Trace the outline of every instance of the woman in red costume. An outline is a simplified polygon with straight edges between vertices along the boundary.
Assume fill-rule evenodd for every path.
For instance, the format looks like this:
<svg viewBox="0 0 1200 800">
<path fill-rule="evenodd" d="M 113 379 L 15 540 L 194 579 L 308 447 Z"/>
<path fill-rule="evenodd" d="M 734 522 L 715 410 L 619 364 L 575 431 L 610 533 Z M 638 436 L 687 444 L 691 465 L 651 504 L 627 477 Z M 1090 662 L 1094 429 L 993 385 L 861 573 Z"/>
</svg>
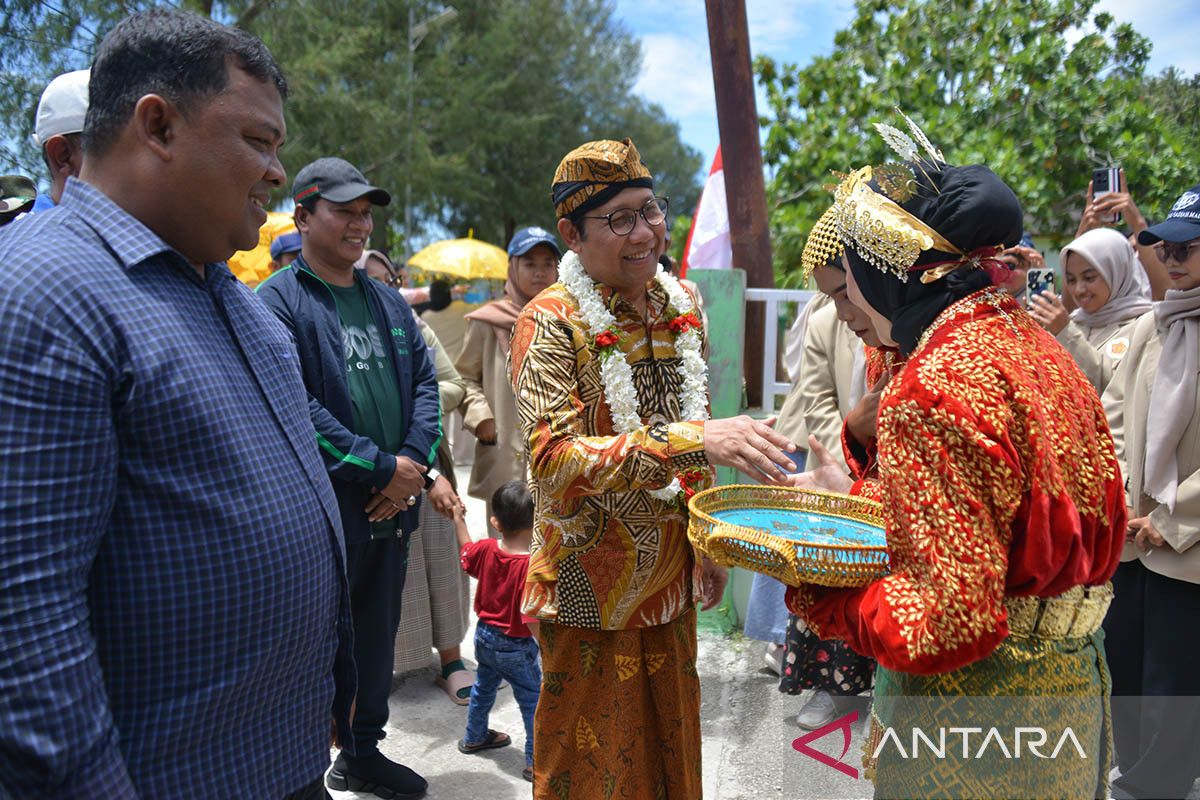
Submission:
<svg viewBox="0 0 1200 800">
<path fill-rule="evenodd" d="M 836 191 L 835 207 L 845 251 L 850 298 L 869 312 L 881 340 L 907 358 L 880 398 L 877 425 L 878 477 L 852 481 L 830 463 L 796 478 L 798 484 L 873 496 L 883 503 L 892 574 L 861 588 L 835 590 L 811 585 L 789 591 L 788 604 L 825 638 L 839 638 L 879 663 L 872 737 L 866 753 L 879 797 L 1103 797 L 1109 761 L 1108 686 L 1100 624 L 1112 595 L 1109 580 L 1118 562 L 1126 525 L 1123 487 L 1105 415 L 1093 389 L 1066 351 L 994 283 L 1002 267 L 993 255 L 1020 238 L 1023 214 L 1014 193 L 985 166 L 950 167 L 911 123 L 928 156 L 907 149 L 907 163 L 864 168 L 846 177 Z M 1049 740 L 1041 749 L 1047 757 L 1068 728 L 1078 744 L 1050 759 L 1013 752 L 1015 728 L 1040 727 Z M 945 758 L 916 750 L 912 726 L 934 739 L 951 731 Z M 977 750 L 991 727 L 1006 747 Z M 961 731 L 973 726 L 983 731 L 964 742 Z"/>
</svg>

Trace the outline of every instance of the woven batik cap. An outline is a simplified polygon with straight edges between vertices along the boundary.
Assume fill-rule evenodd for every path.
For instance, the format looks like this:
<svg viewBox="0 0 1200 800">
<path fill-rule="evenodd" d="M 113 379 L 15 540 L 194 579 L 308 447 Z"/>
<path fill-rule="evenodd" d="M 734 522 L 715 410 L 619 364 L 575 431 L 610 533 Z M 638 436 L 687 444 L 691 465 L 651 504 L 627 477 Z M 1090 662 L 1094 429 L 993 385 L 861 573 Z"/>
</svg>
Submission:
<svg viewBox="0 0 1200 800">
<path fill-rule="evenodd" d="M 619 140 L 600 140 L 589 142 L 573 150 L 564 157 L 556 170 L 552 185 L 552 194 L 556 215 L 560 218 L 597 207 L 625 188 L 638 187 L 653 188 L 653 176 L 642 161 L 639 152 L 630 138 Z"/>
</svg>

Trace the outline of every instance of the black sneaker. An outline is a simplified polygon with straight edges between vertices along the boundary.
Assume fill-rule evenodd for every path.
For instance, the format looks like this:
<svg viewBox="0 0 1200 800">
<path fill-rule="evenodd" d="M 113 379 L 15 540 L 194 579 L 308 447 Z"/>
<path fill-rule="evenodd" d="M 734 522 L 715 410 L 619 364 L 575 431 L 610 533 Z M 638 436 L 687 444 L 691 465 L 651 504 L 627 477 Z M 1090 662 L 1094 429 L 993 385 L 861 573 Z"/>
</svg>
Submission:
<svg viewBox="0 0 1200 800">
<path fill-rule="evenodd" d="M 364 793 L 372 793 L 385 800 L 417 800 L 425 796 L 428 783 L 410 768 L 389 760 L 376 750 L 364 757 L 350 757 L 340 752 L 324 782 L 328 788 L 340 791 L 352 791 Z"/>
</svg>

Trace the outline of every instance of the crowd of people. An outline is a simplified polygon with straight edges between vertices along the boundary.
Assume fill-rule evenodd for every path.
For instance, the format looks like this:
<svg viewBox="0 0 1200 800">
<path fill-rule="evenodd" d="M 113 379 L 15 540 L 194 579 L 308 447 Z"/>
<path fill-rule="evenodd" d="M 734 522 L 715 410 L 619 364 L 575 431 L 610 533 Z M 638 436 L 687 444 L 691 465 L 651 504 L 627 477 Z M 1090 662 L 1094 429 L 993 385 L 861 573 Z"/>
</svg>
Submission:
<svg viewBox="0 0 1200 800">
<path fill-rule="evenodd" d="M 42 94 L 34 137 L 52 180 L 48 195 L 16 176 L 0 181 L 0 524 L 0 631 L 0 795 L 19 797 L 328 797 L 327 787 L 404 799 L 424 796 L 427 779 L 382 754 L 394 676 L 437 661 L 437 683 L 467 712 L 458 750 L 467 756 L 514 742 L 488 722 L 501 682 L 510 684 L 524 723 L 524 774 L 535 797 L 701 797 L 697 610 L 721 601 L 728 573 L 688 542 L 688 501 L 724 465 L 766 483 L 863 495 L 881 501 L 891 574 L 859 588 L 789 587 L 756 575 L 747 624 L 790 694 L 810 693 L 795 722 L 819 730 L 848 708 L 871 706 L 868 768 L 879 796 L 1184 797 L 1200 772 L 1200 712 L 1200 649 L 1190 631 L 1200 597 L 1200 185 L 1184 192 L 1163 222 L 1149 224 L 1126 189 L 1086 198 L 1078 232 L 1060 254 L 1064 292 L 1025 279 L 1045 261 L 1026 234 L 1017 195 L 984 165 L 952 166 L 906 116 L 913 144 L 896 163 L 850 169 L 809 236 L 801 268 L 821 292 L 794 326 L 794 384 L 777 421 L 708 418 L 705 318 L 697 286 L 663 269 L 668 206 L 633 141 L 592 140 L 563 156 L 550 184 L 557 229 L 521 228 L 510 240 L 504 297 L 462 314 L 447 283 L 414 291 L 402 266 L 370 245 L 374 209 L 392 197 L 343 158 L 319 157 L 288 180 L 280 161 L 288 86 L 274 57 L 256 37 L 187 12 L 157 9 L 126 18 L 105 37 L 90 69 L 58 76 Z M 878 747 L 885 731 L 947 712 L 911 701 L 1034 697 L 1078 701 L 1057 709 L 1091 758 L 1024 762 L 998 775 L 959 760 L 915 761 Z M 270 243 L 270 275 L 252 291 L 224 263 L 257 242 L 272 191 L 288 187 L 296 226 Z M 469 531 L 447 430 L 455 413 L 475 440 L 468 494 L 487 503 L 487 531 Z M 462 659 L 474 577 L 474 671 Z M 1014 723 L 1019 704 L 986 711 Z"/>
</svg>

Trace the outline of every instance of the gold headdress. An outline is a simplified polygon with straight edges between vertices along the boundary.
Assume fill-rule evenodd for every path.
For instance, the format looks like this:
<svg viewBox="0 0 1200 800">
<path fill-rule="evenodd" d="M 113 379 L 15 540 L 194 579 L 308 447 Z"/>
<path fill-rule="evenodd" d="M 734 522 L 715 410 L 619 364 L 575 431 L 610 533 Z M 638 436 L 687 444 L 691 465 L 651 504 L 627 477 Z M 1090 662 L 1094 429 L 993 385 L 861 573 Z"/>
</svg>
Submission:
<svg viewBox="0 0 1200 800">
<path fill-rule="evenodd" d="M 836 223 L 835 208 L 830 206 L 821 216 L 810 232 L 803 249 L 801 259 L 802 275 L 806 282 L 810 278 L 815 270 L 828 264 L 830 260 L 840 256 L 844 249 Z"/>
<path fill-rule="evenodd" d="M 839 236 L 873 265 L 906 281 L 909 271 L 923 252 L 933 250 L 961 255 L 961 251 L 934 230 L 885 195 L 875 191 L 868 185 L 874 175 L 874 168 L 866 166 L 845 177 L 835 191 L 835 202 L 832 210 Z M 930 275 L 932 271 L 922 276 L 923 282 L 929 282 L 945 274 Z"/>
<path fill-rule="evenodd" d="M 835 190 L 835 201 L 831 210 L 839 236 L 873 265 L 906 281 L 910 270 L 923 252 L 932 250 L 965 256 L 958 248 L 900 205 L 914 197 L 919 189 L 914 168 L 938 191 L 925 168 L 936 169 L 946 164 L 942 154 L 911 119 L 896 109 L 906 123 L 911 135 L 883 122 L 874 125 L 885 141 L 905 163 L 890 162 L 875 167 L 865 166 L 844 177 Z M 939 278 L 966 262 L 951 262 L 923 272 L 921 280 L 927 283 Z M 868 185 L 873 179 L 880 188 L 879 193 Z"/>
</svg>

